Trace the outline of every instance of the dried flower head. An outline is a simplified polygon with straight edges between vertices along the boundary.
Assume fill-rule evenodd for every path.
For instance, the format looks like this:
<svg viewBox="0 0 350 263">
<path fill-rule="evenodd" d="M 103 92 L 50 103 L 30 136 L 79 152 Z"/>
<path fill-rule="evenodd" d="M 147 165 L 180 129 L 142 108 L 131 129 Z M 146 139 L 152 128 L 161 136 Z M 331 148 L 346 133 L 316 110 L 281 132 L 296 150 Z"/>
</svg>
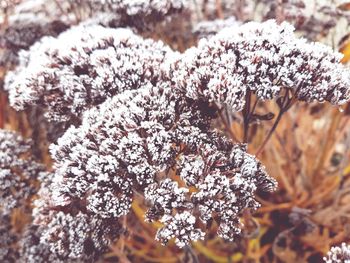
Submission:
<svg viewBox="0 0 350 263">
<path fill-rule="evenodd" d="M 336 246 L 331 248 L 331 250 L 327 253 L 327 257 L 324 257 L 324 261 L 327 263 L 349 263 L 350 261 L 350 245 L 348 245 L 344 243 L 342 243 L 341 246 Z"/>
<path fill-rule="evenodd" d="M 79 26 L 62 33 L 58 38 L 46 37 L 36 44 L 28 51 L 22 52 L 20 56 L 21 64 L 17 70 L 8 75 L 6 82 L 10 100 L 12 106 L 19 110 L 28 105 L 37 104 L 47 109 L 47 115 L 50 120 L 63 121 L 75 118 L 80 119 L 83 111 L 92 106 L 99 104 L 109 97 L 129 89 L 135 89 L 155 83 L 161 79 L 160 66 L 168 53 L 173 52 L 161 43 L 149 39 L 145 40 L 126 29 L 112 29 L 99 26 Z"/>
<path fill-rule="evenodd" d="M 24 217 L 30 218 L 31 210 L 31 201 L 37 190 L 38 176 L 44 176 L 43 167 L 35 162 L 30 154 L 30 141 L 24 139 L 14 132 L 5 130 L 0 130 L 0 223 L 0 262 L 14 262 L 18 260 L 20 256 L 18 247 L 21 237 L 21 229 L 26 225 L 15 226 L 12 219 L 15 211 Z M 25 219 L 22 224 L 29 223 Z"/>
<path fill-rule="evenodd" d="M 29 201 L 35 192 L 36 188 L 33 183 L 36 181 L 38 176 L 43 171 L 43 167 L 35 162 L 29 153 L 30 147 L 30 142 L 24 139 L 13 131 L 0 130 L 0 209 L 0 213 L 4 215 L 10 215 L 14 208 L 20 208 L 24 210 L 27 210 L 29 206 Z"/>
<path fill-rule="evenodd" d="M 195 227 L 196 218 L 187 211 L 176 214 L 173 216 L 165 215 L 160 221 L 166 225 L 157 231 L 156 240 L 160 241 L 163 245 L 167 244 L 170 239 L 175 238 L 175 244 L 181 248 L 189 244 L 190 241 L 197 241 L 203 239 L 205 234 L 200 229 Z"/>
<path fill-rule="evenodd" d="M 120 226 L 117 220 L 105 220 L 94 216 L 92 217 L 80 212 L 73 215 L 62 212 L 50 212 L 46 219 L 46 221 L 42 222 L 44 225 L 41 230 L 40 243 L 48 245 L 50 249 L 51 254 L 56 255 L 61 261 L 72 260 L 78 260 L 84 262 L 89 262 L 98 258 L 102 253 L 106 251 L 111 243 L 120 233 Z"/>
<path fill-rule="evenodd" d="M 193 29 L 193 33 L 198 36 L 199 39 L 204 38 L 208 38 L 215 35 L 223 29 L 225 28 L 232 27 L 238 27 L 241 23 L 238 21 L 233 17 L 230 17 L 226 19 L 219 19 L 208 21 L 202 21 L 195 25 Z"/>
<path fill-rule="evenodd" d="M 150 207 L 145 216 L 148 221 L 161 220 L 165 226 L 158 231 L 157 238 L 164 244 L 173 237 L 177 239 L 176 244 L 182 247 L 192 241 L 203 238 L 203 233 L 194 226 L 198 216 L 205 225 L 210 220 L 216 220 L 220 226 L 218 232 L 220 236 L 229 240 L 239 233 L 240 226 L 239 217 L 245 209 L 254 209 L 258 207 L 253 194 L 258 190 L 275 190 L 276 182 L 267 175 L 262 165 L 252 156 L 247 154 L 244 146 L 235 145 L 218 132 L 211 131 L 210 122 L 216 116 L 215 111 L 208 103 L 186 99 L 171 88 L 171 83 L 164 82 L 159 86 L 124 92 L 106 101 L 98 107 L 87 111 L 80 127 L 71 127 L 51 150 L 56 169 L 55 179 L 57 183 L 53 193 L 53 201 L 56 206 L 71 207 L 78 203 L 85 206 L 80 208 L 103 218 L 114 218 L 128 213 L 133 199 L 133 192 L 143 193 Z M 179 187 L 178 183 L 165 176 L 173 169 L 177 170 L 186 187 Z M 195 186 L 196 192 L 192 194 L 186 186 Z M 185 234 L 180 227 L 185 229 Z"/>
<path fill-rule="evenodd" d="M 179 14 L 186 9 L 186 0 L 140 0 L 136 1 L 120 0 L 105 0 L 101 1 L 97 0 L 88 0 L 92 7 L 99 9 L 105 12 L 111 12 L 116 13 L 120 16 L 121 22 L 120 20 L 121 25 L 125 25 L 138 28 L 139 29 L 143 29 L 166 19 L 170 17 L 175 14 Z"/>
<path fill-rule="evenodd" d="M 227 104 L 233 111 L 239 111 L 244 107 L 246 94 L 251 91 L 261 100 L 271 99 L 281 94 L 283 90 L 291 92 L 296 99 L 309 102 L 316 101 L 328 101 L 336 105 L 344 104 L 350 97 L 350 81 L 348 69 L 339 63 L 342 56 L 338 53 L 334 52 L 328 47 L 318 43 L 309 43 L 302 39 L 296 38 L 293 33 L 293 27 L 285 22 L 278 26 L 273 20 L 262 23 L 251 22 L 243 25 L 235 30 L 231 28 L 224 30 L 208 40 L 202 39 L 197 47 L 189 49 L 171 68 L 172 77 L 178 88 L 184 92 L 187 97 L 212 101 Z"/>
<path fill-rule="evenodd" d="M 8 23 L 1 26 L 0 33 L 0 66 L 5 66 L 9 69 L 18 64 L 18 52 L 22 49 L 26 50 L 37 41 L 44 36 L 56 36 L 68 28 L 70 23 L 67 19 L 62 19 L 62 15 L 57 12 L 57 6 L 49 1 L 43 1 L 38 0 L 34 1 L 24 1 L 14 6 L 14 10 L 9 14 Z"/>
</svg>

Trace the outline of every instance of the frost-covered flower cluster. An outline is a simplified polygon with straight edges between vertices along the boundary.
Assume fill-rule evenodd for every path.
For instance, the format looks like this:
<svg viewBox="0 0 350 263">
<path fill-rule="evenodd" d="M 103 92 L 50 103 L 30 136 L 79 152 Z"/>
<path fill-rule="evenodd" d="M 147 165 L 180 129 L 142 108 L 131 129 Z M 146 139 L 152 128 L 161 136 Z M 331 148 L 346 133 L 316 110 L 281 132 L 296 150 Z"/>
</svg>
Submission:
<svg viewBox="0 0 350 263">
<path fill-rule="evenodd" d="M 10 215 L 14 208 L 23 209 L 24 211 L 28 210 L 30 197 L 31 198 L 36 190 L 34 186 L 38 176 L 43 170 L 43 166 L 36 163 L 30 155 L 28 156 L 30 148 L 30 143 L 14 132 L 5 130 L 0 130 L 0 213 L 3 215 Z"/>
<path fill-rule="evenodd" d="M 350 245 L 348 245 L 344 243 L 342 243 L 341 246 L 336 246 L 331 248 L 326 257 L 324 257 L 324 261 L 327 263 L 349 263 L 350 261 Z"/>
<path fill-rule="evenodd" d="M 37 184 L 39 175 L 44 176 L 43 167 L 35 162 L 30 154 L 30 141 L 24 139 L 15 132 L 4 130 L 0 130 L 0 224 L 0 262 L 16 262 L 20 255 L 18 247 L 21 237 L 21 230 L 14 226 L 13 222 L 14 214 L 30 217 L 31 211 L 31 201 L 37 190 L 36 184 Z M 20 228 L 26 227 L 22 225 Z"/>
<path fill-rule="evenodd" d="M 221 31 L 215 36 L 209 39 L 202 39 L 197 47 L 192 48 L 185 52 L 171 68 L 172 79 L 177 84 L 177 88 L 183 91 L 187 97 L 208 100 L 229 105 L 232 110 L 239 111 L 244 107 L 247 93 L 252 92 L 261 100 L 271 99 L 289 90 L 297 99 L 308 102 L 317 101 L 321 102 L 328 101 L 335 105 L 344 104 L 350 97 L 350 79 L 347 68 L 340 64 L 341 54 L 334 52 L 328 47 L 318 43 L 309 43 L 303 39 L 296 38 L 293 32 L 293 27 L 286 23 L 277 26 L 276 21 L 271 20 L 263 23 L 250 22 L 240 26 L 236 31 L 231 28 Z"/>
<path fill-rule="evenodd" d="M 37 204 L 44 203 L 45 198 L 49 198 L 49 193 L 45 192 L 52 185 L 52 174 L 43 171 L 43 166 L 36 163 L 30 155 L 30 142 L 24 139 L 13 131 L 0 130 L 0 219 L 1 223 L 0 230 L 0 262 L 66 262 L 66 260 L 74 260 L 87 262 L 97 258 L 107 249 L 111 242 L 118 237 L 122 228 L 117 220 L 107 220 L 81 212 L 77 213 L 72 210 L 66 211 L 73 214 L 63 213 L 58 206 L 53 210 L 47 210 L 49 205 L 41 208 L 38 204 L 33 214 L 35 222 L 32 223 L 31 216 L 32 199 L 38 194 L 42 195 L 40 199 L 36 201 Z M 14 225 L 13 217 L 21 215 L 27 217 L 26 224 L 19 227 Z M 41 183 L 41 189 L 38 193 L 38 183 Z M 41 210 L 39 214 L 36 210 Z"/>
<path fill-rule="evenodd" d="M 47 218 L 48 222 L 40 222 L 46 224 L 42 228 L 40 239 L 40 243 L 45 244 L 49 244 L 50 253 L 56 256 L 63 261 L 68 259 L 86 262 L 95 260 L 104 252 L 120 233 L 120 226 L 117 220 L 105 220 L 95 216 L 92 217 L 80 212 L 76 214 L 72 214 L 61 212 L 50 212 L 50 214 Z"/>
<path fill-rule="evenodd" d="M 181 247 L 188 244 L 190 240 L 196 241 L 205 235 L 194 225 L 199 224 L 198 217 L 205 225 L 210 220 L 216 220 L 219 225 L 218 235 L 231 241 L 240 231 L 239 217 L 245 208 L 254 209 L 258 207 L 253 194 L 258 190 L 271 191 L 275 189 L 275 181 L 268 177 L 262 165 L 252 156 L 246 153 L 246 148 L 234 144 L 217 132 L 211 131 L 210 121 L 215 115 L 215 110 L 207 111 L 211 109 L 209 104 L 184 98 L 169 87 L 171 83 L 163 83 L 163 85 L 150 88 L 143 88 L 136 91 L 126 91 L 106 101 L 97 108 L 93 108 L 85 114 L 81 126 L 70 128 L 50 149 L 55 162 L 57 185 L 54 190 L 52 199 L 55 206 L 71 207 L 76 202 L 85 203 L 86 207 L 81 208 L 104 218 L 115 218 L 128 213 L 132 203 L 134 192 L 143 193 L 150 207 L 145 216 L 148 221 L 160 220 L 165 226 L 158 231 L 157 238 L 165 244 L 172 236 L 177 239 L 176 243 Z M 178 183 L 166 177 L 170 170 L 178 170 L 179 176 L 185 187 L 179 187 Z M 198 190 L 194 194 L 188 190 L 192 185 Z M 184 233 L 181 228 L 187 229 Z"/>
<path fill-rule="evenodd" d="M 279 21 L 285 21 L 293 25 L 300 34 L 310 40 L 321 40 L 330 44 L 332 39 L 337 43 L 341 38 L 347 34 L 350 24 L 350 13 L 346 6 L 347 2 L 342 0 L 251 0 L 197 0 L 198 5 L 192 6 L 193 12 L 199 9 L 203 10 L 204 16 L 211 20 L 218 17 L 223 18 L 227 18 L 233 16 L 239 21 L 243 22 L 252 21 L 257 21 L 262 22 L 271 19 L 275 19 Z M 220 14 L 218 14 L 218 5 L 220 9 Z M 197 8 L 199 4 L 201 8 Z"/>
<path fill-rule="evenodd" d="M 151 40 L 145 40 L 126 29 L 113 29 L 100 26 L 78 26 L 61 34 L 58 38 L 46 37 L 31 47 L 29 51 L 23 51 L 20 55 L 21 65 L 13 72 L 8 74 L 6 87 L 9 91 L 9 97 L 12 106 L 19 110 L 29 105 L 39 105 L 46 109 L 49 119 L 53 121 L 61 121 L 73 119 L 80 119 L 83 111 L 92 106 L 100 104 L 107 98 L 129 89 L 136 89 L 156 83 L 162 78 L 160 67 L 166 56 L 174 52 L 162 43 Z"/>
<path fill-rule="evenodd" d="M 223 29 L 225 28 L 232 27 L 237 27 L 242 23 L 238 21 L 233 17 L 230 17 L 226 19 L 218 19 L 210 21 L 202 21 L 195 25 L 193 29 L 193 33 L 199 37 L 197 38 L 208 38 L 215 35 Z M 231 30 L 235 30 L 234 28 Z"/>
<path fill-rule="evenodd" d="M 135 1 L 123 0 L 87 0 L 93 7 L 104 11 L 117 13 L 120 17 L 121 21 L 120 20 L 121 25 L 134 26 L 141 29 L 164 20 L 168 18 L 172 15 L 180 13 L 186 9 L 186 0 L 139 0 Z"/>
<path fill-rule="evenodd" d="M 1 197 L 6 205 L 0 207 L 5 224 L 10 224 L 8 211 L 36 195 L 33 212 L 28 206 L 33 220 L 20 237 L 14 236 L 21 249 L 12 252 L 9 245 L 0 254 L 18 256 L 30 262 L 91 262 L 100 257 L 123 231 L 118 218 L 128 215 L 136 195 L 148 206 L 144 219 L 149 222 L 159 221 L 162 225 L 154 238 L 164 245 L 174 238 L 177 246 L 181 248 L 204 238 L 208 229 L 215 226 L 218 236 L 231 242 L 241 235 L 243 224 L 240 219 L 246 210 L 255 211 L 260 205 L 256 197 L 257 192 L 270 192 L 276 190 L 277 182 L 268 175 L 263 165 L 252 155 L 247 152 L 247 145 L 234 142 L 213 127 L 221 112 L 217 104 L 227 105 L 232 112 L 244 109 L 248 95 L 253 94 L 260 100 L 277 99 L 282 95 L 308 102 L 317 101 L 341 105 L 350 99 L 350 72 L 339 63 L 341 56 L 325 46 L 296 38 L 292 26 L 286 23 L 279 25 L 273 21 L 240 25 L 233 18 L 198 24 L 196 31 L 203 38 L 198 45 L 181 54 L 172 50 L 162 42 L 141 37 L 129 29 L 118 27 L 126 25 L 140 29 L 184 10 L 185 0 L 147 0 L 135 1 L 109 0 L 101 1 L 89 0 L 83 2 L 90 8 L 116 15 L 118 28 L 112 28 L 108 22 L 97 25 L 99 17 L 73 27 L 69 22 L 69 29 L 58 35 L 45 32 L 37 35 L 55 35 L 44 37 L 28 49 L 20 52 L 18 67 L 7 75 L 5 83 L 11 105 L 19 111 L 31 106 L 45 112 L 50 122 L 71 125 L 49 149 L 54 162 L 52 172 L 43 173 L 26 154 L 28 147 L 12 134 L 6 133 L 0 136 L 0 163 Z M 36 187 L 25 196 L 27 184 L 25 180 L 37 180 Z M 12 232 L 0 238 L 4 244 L 12 244 Z M 19 37 L 17 47 L 27 49 L 27 42 L 22 45 Z"/>
</svg>

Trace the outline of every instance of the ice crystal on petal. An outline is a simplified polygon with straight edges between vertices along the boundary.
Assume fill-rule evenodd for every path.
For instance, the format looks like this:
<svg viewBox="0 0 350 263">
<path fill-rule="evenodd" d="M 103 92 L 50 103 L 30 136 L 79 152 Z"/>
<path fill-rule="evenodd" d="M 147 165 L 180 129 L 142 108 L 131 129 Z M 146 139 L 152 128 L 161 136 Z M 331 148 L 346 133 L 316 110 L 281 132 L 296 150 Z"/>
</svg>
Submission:
<svg viewBox="0 0 350 263">
<path fill-rule="evenodd" d="M 92 260 L 105 251 L 113 239 L 118 236 L 120 227 L 119 229 L 117 222 L 107 221 L 97 217 L 91 217 L 81 212 L 75 215 L 66 214 L 62 212 L 51 212 L 48 218 L 49 221 L 46 227 L 42 230 L 42 234 L 40 237 L 40 242 L 44 244 L 49 244 L 51 253 L 58 255 L 62 260 L 67 259 L 78 259 L 84 261 Z"/>
<path fill-rule="evenodd" d="M 171 71 L 173 79 L 179 87 L 188 97 L 213 101 L 226 104 L 233 110 L 238 111 L 244 107 L 246 94 L 253 91 L 260 100 L 272 99 L 280 95 L 282 90 L 289 89 L 297 99 L 308 102 L 317 101 L 321 102 L 328 101 L 336 105 L 344 104 L 350 97 L 350 85 L 349 70 L 344 66 L 340 64 L 341 54 L 334 52 L 328 47 L 318 43 L 309 43 L 305 40 L 295 37 L 293 33 L 293 27 L 287 23 L 277 25 L 275 21 L 271 20 L 263 23 L 249 22 L 235 29 L 231 28 L 224 29 L 212 38 L 201 40 L 198 46 L 187 50 L 179 60 L 173 64 Z"/>
<path fill-rule="evenodd" d="M 327 263 L 349 263 L 350 261 L 350 245 L 348 245 L 344 243 L 342 243 L 341 246 L 335 246 L 331 248 L 326 257 L 324 257 L 324 261 Z"/>
<path fill-rule="evenodd" d="M 92 106 L 100 104 L 108 98 L 125 90 L 138 88 L 150 85 L 160 80 L 162 75 L 160 66 L 167 55 L 173 52 L 163 44 L 149 39 L 144 40 L 127 29 L 113 29 L 100 26 L 86 26 L 82 25 L 73 28 L 63 33 L 56 38 L 46 37 L 31 47 L 29 51 L 20 52 L 20 66 L 13 72 L 8 74 L 4 85 L 9 91 L 9 97 L 12 106 L 19 110 L 29 105 L 39 105 L 45 109 L 50 120 L 60 121 L 81 118 L 82 112 Z"/>
<path fill-rule="evenodd" d="M 156 239 L 160 241 L 164 245 L 166 245 L 170 239 L 175 238 L 175 244 L 181 248 L 185 246 L 190 244 L 191 241 L 197 241 L 205 238 L 204 237 L 205 233 L 200 230 L 199 228 L 195 228 L 196 218 L 187 211 L 179 213 L 174 216 L 164 215 L 161 221 L 165 226 L 158 230 L 156 235 Z"/>
</svg>

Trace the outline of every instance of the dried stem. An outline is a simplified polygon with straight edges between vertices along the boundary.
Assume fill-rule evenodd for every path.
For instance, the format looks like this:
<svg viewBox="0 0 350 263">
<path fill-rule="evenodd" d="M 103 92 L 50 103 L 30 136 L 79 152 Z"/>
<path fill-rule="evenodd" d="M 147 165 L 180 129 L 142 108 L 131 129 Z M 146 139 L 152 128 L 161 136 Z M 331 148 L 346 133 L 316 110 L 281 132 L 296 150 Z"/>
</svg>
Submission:
<svg viewBox="0 0 350 263">
<path fill-rule="evenodd" d="M 291 99 L 289 96 L 290 91 L 287 89 L 285 94 L 283 98 L 281 103 L 279 112 L 272 127 L 263 142 L 258 149 L 256 153 L 256 156 L 258 156 L 262 151 L 270 139 L 272 135 L 276 129 L 284 113 L 288 111 L 293 104 L 294 104 L 296 100 L 294 96 L 292 95 Z"/>
</svg>

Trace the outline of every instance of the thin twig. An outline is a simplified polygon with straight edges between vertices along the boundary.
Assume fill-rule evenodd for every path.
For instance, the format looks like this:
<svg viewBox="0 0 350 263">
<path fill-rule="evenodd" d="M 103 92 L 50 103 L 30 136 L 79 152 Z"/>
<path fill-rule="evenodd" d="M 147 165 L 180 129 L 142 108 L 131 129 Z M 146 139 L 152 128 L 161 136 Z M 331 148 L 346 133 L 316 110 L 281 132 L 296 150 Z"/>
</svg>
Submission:
<svg viewBox="0 0 350 263">
<path fill-rule="evenodd" d="M 272 135 L 276 129 L 284 113 L 289 110 L 291 106 L 295 103 L 296 100 L 293 94 L 291 98 L 289 98 L 289 90 L 286 90 L 286 92 L 283 98 L 283 100 L 280 106 L 280 109 L 278 114 L 272 127 L 263 142 L 258 149 L 256 153 L 256 156 L 258 156 L 262 151 L 270 139 Z"/>
</svg>

